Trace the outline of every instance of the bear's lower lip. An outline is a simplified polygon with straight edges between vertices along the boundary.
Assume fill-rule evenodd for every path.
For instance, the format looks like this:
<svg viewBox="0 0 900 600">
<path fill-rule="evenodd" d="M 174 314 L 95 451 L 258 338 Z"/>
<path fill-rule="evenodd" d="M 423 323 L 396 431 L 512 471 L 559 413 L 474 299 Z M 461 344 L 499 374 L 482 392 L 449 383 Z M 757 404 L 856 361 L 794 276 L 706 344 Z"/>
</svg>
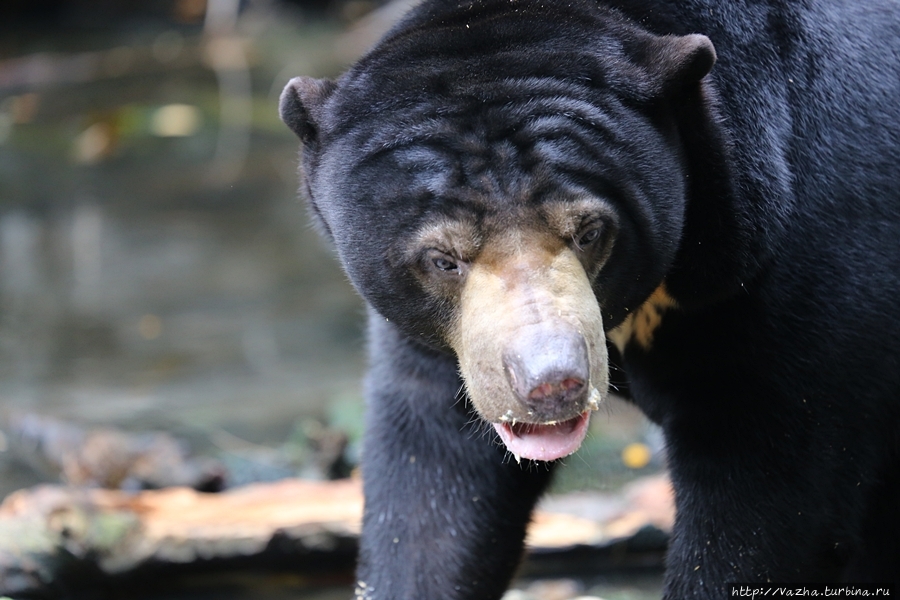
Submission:
<svg viewBox="0 0 900 600">
<path fill-rule="evenodd" d="M 552 461 L 572 454 L 579 448 L 587 432 L 591 411 L 587 411 L 571 419 L 553 424 L 518 423 L 513 425 L 507 423 L 494 423 L 493 425 L 507 449 L 518 459 L 523 458 L 545 461 Z"/>
</svg>

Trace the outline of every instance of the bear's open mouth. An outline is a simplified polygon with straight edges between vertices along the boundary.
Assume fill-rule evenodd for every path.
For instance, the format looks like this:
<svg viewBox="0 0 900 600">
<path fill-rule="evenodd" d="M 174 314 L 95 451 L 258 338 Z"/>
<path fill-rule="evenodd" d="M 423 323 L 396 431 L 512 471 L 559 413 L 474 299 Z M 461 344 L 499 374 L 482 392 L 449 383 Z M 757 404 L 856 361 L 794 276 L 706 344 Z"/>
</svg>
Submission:
<svg viewBox="0 0 900 600">
<path fill-rule="evenodd" d="M 573 418 L 556 423 L 546 424 L 522 423 L 492 423 L 495 429 L 506 447 L 517 459 L 526 458 L 534 460 L 551 461 L 570 455 L 579 448 L 587 432 L 591 411 L 589 410 Z"/>
</svg>

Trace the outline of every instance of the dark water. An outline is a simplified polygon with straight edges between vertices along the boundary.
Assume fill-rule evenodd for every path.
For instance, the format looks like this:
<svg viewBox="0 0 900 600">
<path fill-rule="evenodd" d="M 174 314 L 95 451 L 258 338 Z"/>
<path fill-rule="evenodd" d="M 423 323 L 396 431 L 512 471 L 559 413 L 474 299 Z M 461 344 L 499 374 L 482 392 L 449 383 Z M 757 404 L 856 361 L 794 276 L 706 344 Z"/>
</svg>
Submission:
<svg viewBox="0 0 900 600">
<path fill-rule="evenodd" d="M 287 6 L 251 1 L 240 14 L 228 13 L 229 1 L 210 0 L 220 19 L 131 11 L 102 27 L 13 30 L 0 37 L 0 419 L 12 413 L 34 413 L 86 427 L 108 424 L 128 431 L 165 430 L 190 443 L 194 452 L 228 458 L 234 482 L 304 474 L 305 465 L 287 460 L 254 459 L 234 446 L 278 452 L 311 421 L 346 431 L 354 441 L 361 426 L 359 381 L 364 367 L 363 309 L 329 250 L 312 228 L 296 191 L 297 139 L 278 121 L 276 106 L 281 87 L 294 74 L 336 74 L 384 25 L 348 31 L 346 21 L 315 19 Z M 596 419 L 590 444 L 561 475 L 560 489 L 613 486 L 635 476 L 618 458 L 622 446 L 645 436 L 646 427 L 636 413 L 620 407 Z M 155 598 L 344 598 L 351 587 L 294 578 L 241 575 L 225 580 L 192 582 Z M 659 575 L 581 582 L 573 589 L 611 599 L 658 597 Z M 0 496 L 51 477 L 27 469 L 12 454 L 13 438 L 0 433 Z"/>
</svg>

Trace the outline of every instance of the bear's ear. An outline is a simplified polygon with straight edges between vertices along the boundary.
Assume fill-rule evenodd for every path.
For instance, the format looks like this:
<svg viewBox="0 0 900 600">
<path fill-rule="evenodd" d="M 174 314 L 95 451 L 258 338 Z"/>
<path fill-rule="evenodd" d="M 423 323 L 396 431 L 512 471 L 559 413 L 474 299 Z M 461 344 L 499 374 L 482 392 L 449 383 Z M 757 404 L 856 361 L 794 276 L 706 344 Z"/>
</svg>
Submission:
<svg viewBox="0 0 900 600">
<path fill-rule="evenodd" d="M 682 36 L 648 36 L 633 48 L 633 58 L 643 66 L 650 78 L 652 93 L 666 95 L 677 92 L 685 86 L 697 83 L 710 72 L 716 60 L 716 53 L 713 45 L 709 38 L 698 33 Z"/>
<path fill-rule="evenodd" d="M 305 145 L 315 140 L 320 128 L 323 107 L 326 101 L 335 89 L 337 85 L 334 81 L 326 79 L 316 79 L 308 77 L 297 77 L 290 80 L 284 89 L 280 97 L 279 110 L 282 121 L 299 137 Z"/>
</svg>

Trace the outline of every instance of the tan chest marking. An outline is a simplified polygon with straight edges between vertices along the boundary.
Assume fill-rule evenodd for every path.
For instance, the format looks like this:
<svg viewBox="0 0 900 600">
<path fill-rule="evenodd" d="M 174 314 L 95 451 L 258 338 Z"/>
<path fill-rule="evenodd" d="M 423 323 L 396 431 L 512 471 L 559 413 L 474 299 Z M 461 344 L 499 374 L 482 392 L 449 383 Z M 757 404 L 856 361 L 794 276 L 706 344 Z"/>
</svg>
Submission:
<svg viewBox="0 0 900 600">
<path fill-rule="evenodd" d="M 622 352 L 630 341 L 634 341 L 646 351 L 651 349 L 654 333 L 661 323 L 663 315 L 668 309 L 677 307 L 677 303 L 667 292 L 663 282 L 638 309 L 633 312 L 617 327 L 606 334 L 608 339 Z"/>
</svg>

